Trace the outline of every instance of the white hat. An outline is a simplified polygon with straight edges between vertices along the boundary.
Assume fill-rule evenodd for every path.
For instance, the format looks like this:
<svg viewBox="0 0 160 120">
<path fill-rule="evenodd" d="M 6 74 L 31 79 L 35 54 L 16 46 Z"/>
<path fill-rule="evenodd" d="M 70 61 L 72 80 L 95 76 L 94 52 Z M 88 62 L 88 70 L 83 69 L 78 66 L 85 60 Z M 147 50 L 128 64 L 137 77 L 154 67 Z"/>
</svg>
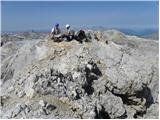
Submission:
<svg viewBox="0 0 160 120">
<path fill-rule="evenodd" d="M 70 27 L 70 25 L 68 24 L 66 24 L 66 28 Z"/>
</svg>

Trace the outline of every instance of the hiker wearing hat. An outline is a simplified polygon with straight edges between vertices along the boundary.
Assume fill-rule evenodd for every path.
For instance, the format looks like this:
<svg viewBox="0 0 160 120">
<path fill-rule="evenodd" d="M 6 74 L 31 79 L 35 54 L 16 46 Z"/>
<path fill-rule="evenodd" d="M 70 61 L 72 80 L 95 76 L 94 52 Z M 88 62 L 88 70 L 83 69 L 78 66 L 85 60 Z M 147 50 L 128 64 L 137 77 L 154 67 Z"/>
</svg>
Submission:
<svg viewBox="0 0 160 120">
<path fill-rule="evenodd" d="M 63 38 L 64 38 L 68 41 L 70 41 L 74 39 L 74 35 L 75 33 L 73 29 L 72 31 L 69 24 L 65 24 L 67 25 L 64 27 L 66 27 L 66 31 L 64 35 L 63 34 Z"/>
<path fill-rule="evenodd" d="M 52 28 L 51 33 L 51 39 L 53 39 L 57 38 L 61 36 L 61 31 L 59 27 L 59 24 L 57 23 L 56 22 L 55 27 Z"/>
</svg>

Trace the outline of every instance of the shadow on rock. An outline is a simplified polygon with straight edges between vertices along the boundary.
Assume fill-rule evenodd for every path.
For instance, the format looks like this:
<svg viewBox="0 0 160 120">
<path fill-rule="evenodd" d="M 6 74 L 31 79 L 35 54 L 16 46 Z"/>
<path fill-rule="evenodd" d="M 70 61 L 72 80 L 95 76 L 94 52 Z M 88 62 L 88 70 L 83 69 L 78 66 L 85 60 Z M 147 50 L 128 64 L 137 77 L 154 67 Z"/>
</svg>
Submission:
<svg viewBox="0 0 160 120">
<path fill-rule="evenodd" d="M 124 104 L 128 105 L 132 105 L 137 106 L 136 108 L 136 112 L 133 117 L 136 118 L 138 118 L 138 116 L 143 117 L 144 114 L 146 114 L 147 107 L 148 109 L 154 102 L 152 94 L 150 88 L 148 86 L 144 86 L 142 90 L 137 92 L 133 95 L 132 96 L 123 94 L 116 94 L 112 92 L 113 94 L 119 97 L 121 97 L 122 100 Z"/>
<path fill-rule="evenodd" d="M 96 64 L 92 61 L 89 61 L 85 68 L 86 78 L 87 82 L 86 83 L 83 87 L 86 93 L 89 95 L 93 94 L 94 90 L 94 87 L 93 89 L 92 84 L 94 80 L 98 80 L 99 77 L 103 75 L 102 74 L 100 70 Z"/>
<path fill-rule="evenodd" d="M 97 108 L 95 108 L 95 112 L 96 114 L 95 119 L 111 119 L 108 113 L 106 112 L 104 107 L 102 107 L 102 108 L 98 113 Z"/>
</svg>

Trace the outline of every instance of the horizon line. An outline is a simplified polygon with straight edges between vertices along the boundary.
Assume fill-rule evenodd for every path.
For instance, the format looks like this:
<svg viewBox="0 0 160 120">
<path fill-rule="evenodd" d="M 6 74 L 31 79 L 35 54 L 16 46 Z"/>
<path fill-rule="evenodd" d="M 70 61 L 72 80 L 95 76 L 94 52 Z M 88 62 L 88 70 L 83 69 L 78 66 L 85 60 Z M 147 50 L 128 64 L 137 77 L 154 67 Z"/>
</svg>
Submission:
<svg viewBox="0 0 160 120">
<path fill-rule="evenodd" d="M 86 27 L 83 29 L 89 29 L 104 30 L 109 30 L 113 29 L 118 30 L 129 30 L 137 32 L 140 30 L 152 30 L 158 32 L 159 32 L 159 26 L 155 27 L 149 27 L 143 28 L 145 27 L 137 28 L 132 28 L 118 27 L 110 27 L 96 26 L 92 26 L 90 27 Z M 22 32 L 48 32 L 51 30 L 49 28 L 45 28 L 43 29 L 33 29 L 19 30 L 11 30 L 3 31 L 1 28 L 1 34 L 5 33 L 9 33 Z M 73 29 L 81 29 L 81 27 L 73 27 Z"/>
</svg>

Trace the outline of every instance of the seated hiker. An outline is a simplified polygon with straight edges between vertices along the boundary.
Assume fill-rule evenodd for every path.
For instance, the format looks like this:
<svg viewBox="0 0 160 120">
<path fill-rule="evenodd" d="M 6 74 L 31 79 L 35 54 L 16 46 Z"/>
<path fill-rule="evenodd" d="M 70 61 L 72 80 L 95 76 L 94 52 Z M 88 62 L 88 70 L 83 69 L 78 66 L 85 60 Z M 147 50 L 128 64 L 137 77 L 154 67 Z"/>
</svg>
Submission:
<svg viewBox="0 0 160 120">
<path fill-rule="evenodd" d="M 51 33 L 51 39 L 55 39 L 53 40 L 55 41 L 61 38 L 61 31 L 59 27 L 59 26 L 58 22 L 55 26 L 55 27 L 52 28 Z"/>
<path fill-rule="evenodd" d="M 78 31 L 75 35 L 75 39 L 81 43 L 83 43 L 81 42 L 85 39 L 87 39 L 87 37 L 84 30 L 82 30 Z"/>
<path fill-rule="evenodd" d="M 74 37 L 75 31 L 73 29 L 72 31 L 69 24 L 67 24 L 66 27 L 66 31 L 62 36 L 62 38 L 67 39 L 65 40 L 70 41 L 74 39 Z"/>
</svg>

